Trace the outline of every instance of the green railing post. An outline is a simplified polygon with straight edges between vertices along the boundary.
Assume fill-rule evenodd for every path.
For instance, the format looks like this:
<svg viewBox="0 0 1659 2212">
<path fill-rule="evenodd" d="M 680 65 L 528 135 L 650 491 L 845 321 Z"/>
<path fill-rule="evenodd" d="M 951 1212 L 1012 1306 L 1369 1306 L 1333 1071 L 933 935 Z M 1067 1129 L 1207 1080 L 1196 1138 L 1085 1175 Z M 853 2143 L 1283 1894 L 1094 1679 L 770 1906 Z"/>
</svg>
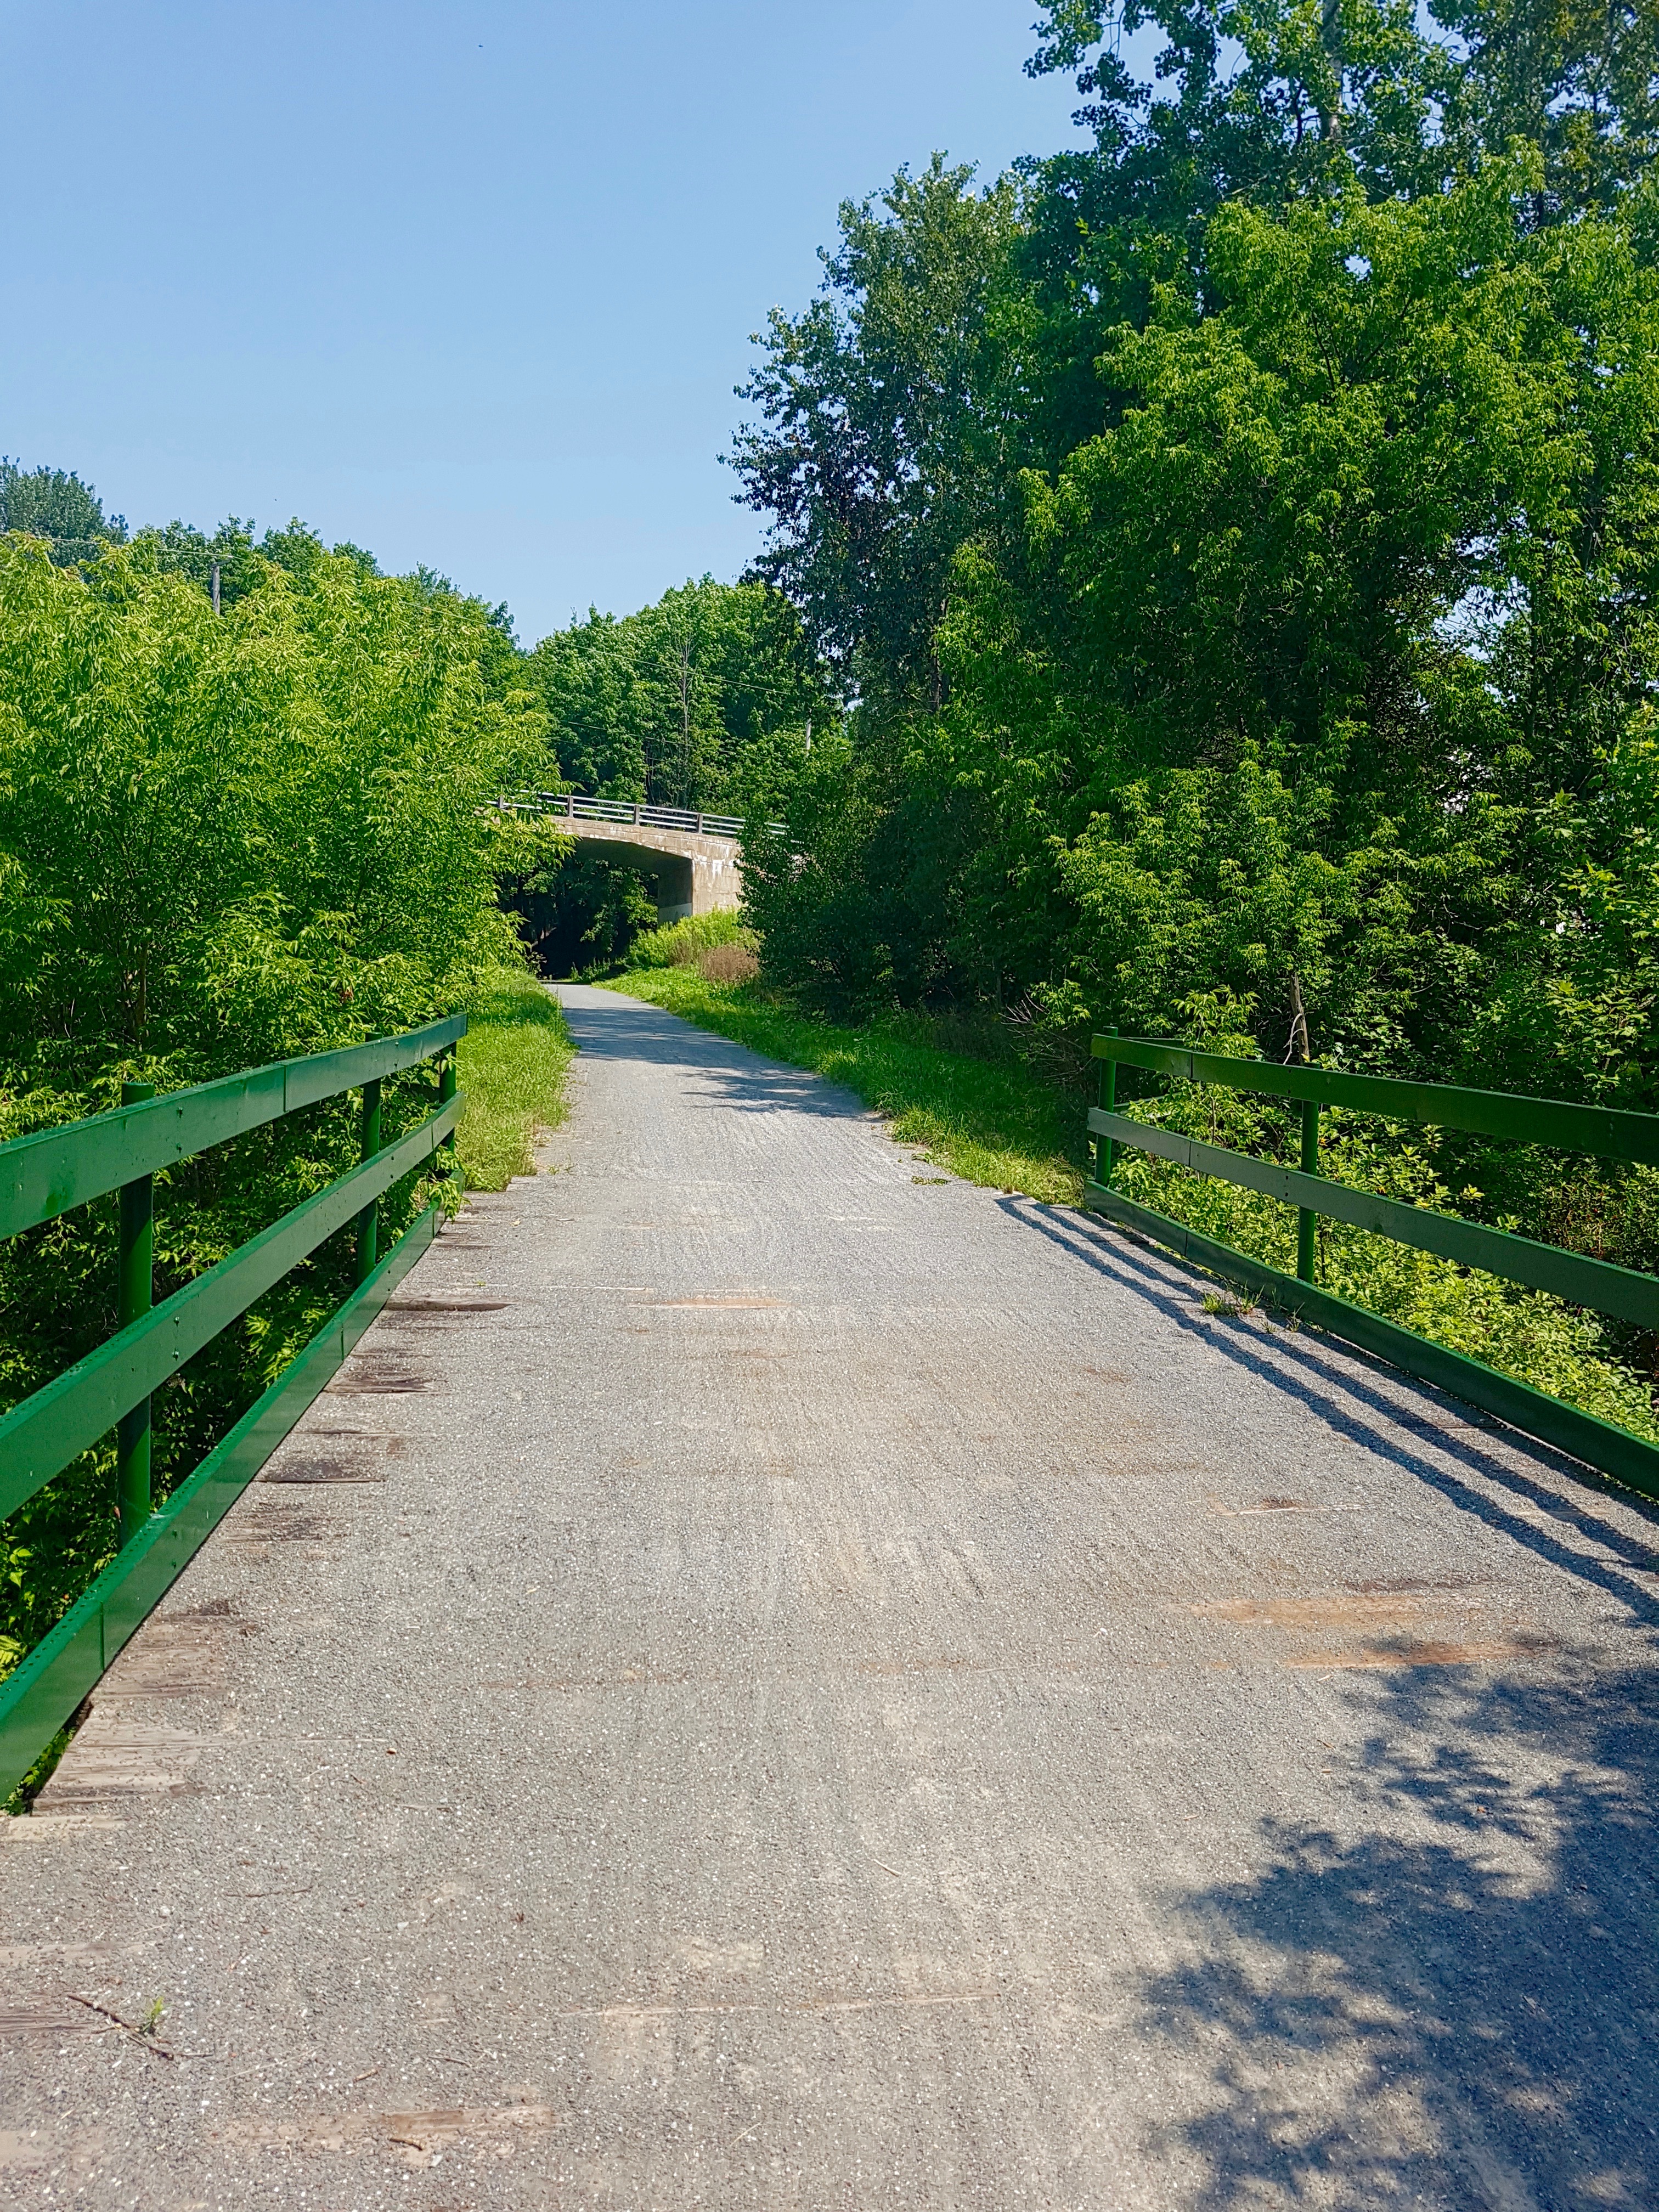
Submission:
<svg viewBox="0 0 1659 2212">
<path fill-rule="evenodd" d="M 153 1176 L 147 1174 L 120 1186 L 119 1201 L 118 1312 L 119 1328 L 125 1329 L 151 1310 L 153 1297 L 154 1222 Z M 117 1497 L 119 1541 L 123 1547 L 140 1532 L 150 1517 L 152 1458 L 151 1400 L 148 1396 L 119 1419 L 117 1427 Z M 154 1083 L 123 1082 L 121 1102 L 124 1106 L 140 1103 L 156 1095 Z"/>
<path fill-rule="evenodd" d="M 1108 1137 L 1099 1137 L 1096 1143 L 1096 1182 L 1102 1186 L 1109 1184 L 1115 1164 L 1115 1149 L 1113 1140 Z M 1102 1061 L 1099 1103 L 1103 1111 L 1115 1111 L 1117 1061 L 1107 1057 Z M 1114 1029 L 1103 1033 L 1114 1037 L 1119 1033 Z"/>
<path fill-rule="evenodd" d="M 363 1208 L 357 1219 L 356 1280 L 361 1285 L 374 1272 L 377 1263 L 378 1232 L 378 1200 Z M 367 1162 L 381 1150 L 381 1086 L 379 1079 L 363 1084 L 362 1094 L 362 1158 Z"/>
<path fill-rule="evenodd" d="M 452 1048 L 440 1065 L 439 1103 L 441 1109 L 455 1097 L 458 1086 L 458 1048 Z M 452 1133 L 444 1141 L 443 1147 L 449 1155 L 448 1174 L 458 1173 L 455 1132 Z"/>
<path fill-rule="evenodd" d="M 1311 1284 L 1316 1279 L 1316 1243 L 1317 1215 L 1314 1208 L 1298 1207 L 1297 1273 L 1300 1279 Z M 1319 1174 L 1319 1142 L 1320 1104 L 1310 1098 L 1302 1103 L 1300 1168 L 1304 1174 Z"/>
</svg>

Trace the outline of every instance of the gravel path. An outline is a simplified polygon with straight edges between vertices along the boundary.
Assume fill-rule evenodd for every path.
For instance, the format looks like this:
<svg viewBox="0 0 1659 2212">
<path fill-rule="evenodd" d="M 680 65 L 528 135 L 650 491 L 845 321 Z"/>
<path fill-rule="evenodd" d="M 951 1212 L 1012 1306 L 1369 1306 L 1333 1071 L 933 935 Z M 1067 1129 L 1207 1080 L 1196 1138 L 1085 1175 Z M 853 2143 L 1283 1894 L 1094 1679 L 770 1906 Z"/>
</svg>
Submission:
<svg viewBox="0 0 1659 2212">
<path fill-rule="evenodd" d="M 1084 1218 L 938 1178 L 845 1095 L 616 995 L 569 988 L 574 1108 L 542 1176 L 468 1207 L 115 1669 L 35 1814 L 0 1832 L 0 2203 L 151 2208 L 911 2207 L 1650 2206 L 1659 2202 L 1652 1830 L 1654 1522 L 1451 1406 L 1320 1340 L 1204 1310 L 1194 1277 Z"/>
</svg>

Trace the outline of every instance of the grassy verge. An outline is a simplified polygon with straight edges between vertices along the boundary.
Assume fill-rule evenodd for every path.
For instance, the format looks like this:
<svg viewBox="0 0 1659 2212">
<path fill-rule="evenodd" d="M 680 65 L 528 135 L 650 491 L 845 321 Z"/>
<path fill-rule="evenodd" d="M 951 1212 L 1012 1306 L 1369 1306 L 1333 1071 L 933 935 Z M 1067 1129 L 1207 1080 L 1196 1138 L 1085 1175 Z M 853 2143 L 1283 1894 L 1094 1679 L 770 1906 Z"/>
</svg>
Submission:
<svg viewBox="0 0 1659 2212">
<path fill-rule="evenodd" d="M 538 1132 L 557 1127 L 564 1114 L 563 1079 L 574 1049 L 556 1002 L 534 977 L 511 969 L 495 973 L 469 1007 L 469 1030 L 459 1049 L 459 1081 L 467 1097 L 456 1140 L 467 1188 L 501 1190 L 513 1176 L 532 1173 L 533 1149 Z"/>
<path fill-rule="evenodd" d="M 919 1042 L 898 1027 L 846 1028 L 807 1018 L 744 985 L 712 984 L 687 965 L 633 970 L 610 980 L 607 987 L 644 1000 L 775 1059 L 807 1068 L 847 1086 L 890 1121 L 896 1139 L 923 1148 L 929 1158 L 975 1183 L 1050 1201 L 1075 1202 L 1081 1194 L 1082 1108 L 1019 1066 L 994 1064 Z"/>
</svg>

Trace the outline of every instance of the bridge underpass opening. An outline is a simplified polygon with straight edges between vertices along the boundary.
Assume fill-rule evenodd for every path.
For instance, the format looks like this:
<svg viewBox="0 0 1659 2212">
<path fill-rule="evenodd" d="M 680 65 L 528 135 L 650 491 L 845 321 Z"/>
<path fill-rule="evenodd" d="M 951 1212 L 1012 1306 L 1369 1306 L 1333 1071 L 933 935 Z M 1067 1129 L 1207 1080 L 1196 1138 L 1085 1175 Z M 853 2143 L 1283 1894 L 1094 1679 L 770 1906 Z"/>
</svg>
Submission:
<svg viewBox="0 0 1659 2212">
<path fill-rule="evenodd" d="M 568 813 L 545 812 L 576 842 L 574 858 L 555 873 L 504 887 L 504 903 L 524 918 L 537 963 L 549 975 L 563 976 L 622 957 L 639 929 L 740 907 L 742 892 L 741 859 L 735 823 L 718 830 L 702 827 L 704 817 L 650 806 L 565 799 Z M 574 811 L 583 805 L 605 805 L 622 820 L 590 818 Z"/>
<path fill-rule="evenodd" d="M 589 840 L 578 831 L 578 852 L 604 865 L 632 870 L 640 877 L 656 907 L 659 926 L 664 926 L 712 908 L 713 901 L 699 905 L 696 899 L 697 886 L 692 857 L 623 842 Z"/>
</svg>

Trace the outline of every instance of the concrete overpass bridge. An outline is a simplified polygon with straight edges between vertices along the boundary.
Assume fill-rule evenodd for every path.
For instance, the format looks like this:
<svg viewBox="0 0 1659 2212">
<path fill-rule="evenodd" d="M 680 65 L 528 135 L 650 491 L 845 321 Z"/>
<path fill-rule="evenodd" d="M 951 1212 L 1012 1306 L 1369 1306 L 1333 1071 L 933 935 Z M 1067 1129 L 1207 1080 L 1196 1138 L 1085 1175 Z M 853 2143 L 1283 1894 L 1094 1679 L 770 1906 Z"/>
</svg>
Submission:
<svg viewBox="0 0 1659 2212">
<path fill-rule="evenodd" d="M 504 796 L 498 803 L 501 811 L 522 819 L 555 819 L 584 846 L 605 848 L 604 856 L 617 865 L 635 868 L 654 883 L 659 920 L 665 924 L 716 911 L 737 909 L 741 901 L 742 878 L 739 840 L 744 826 L 741 818 L 680 809 L 561 793 L 531 792 Z"/>
</svg>

